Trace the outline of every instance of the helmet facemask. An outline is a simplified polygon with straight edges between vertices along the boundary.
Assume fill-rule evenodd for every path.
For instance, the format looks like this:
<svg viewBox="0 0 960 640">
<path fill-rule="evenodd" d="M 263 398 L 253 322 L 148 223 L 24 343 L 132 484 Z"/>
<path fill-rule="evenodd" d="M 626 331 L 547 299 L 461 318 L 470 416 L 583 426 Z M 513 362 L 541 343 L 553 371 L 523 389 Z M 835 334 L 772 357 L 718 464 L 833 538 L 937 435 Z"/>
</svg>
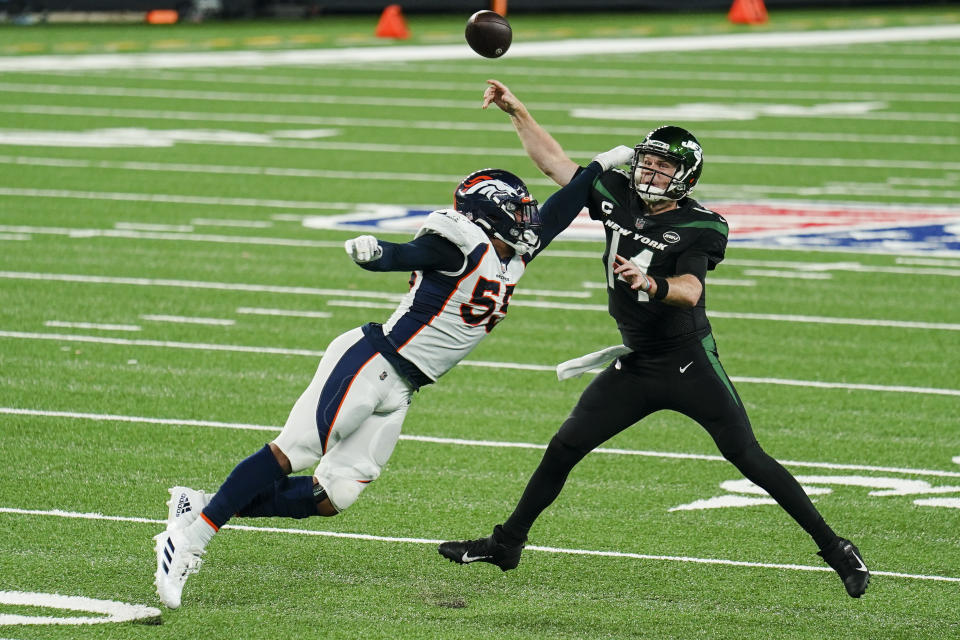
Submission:
<svg viewBox="0 0 960 640">
<path fill-rule="evenodd" d="M 642 199 L 649 204 L 667 201 L 676 201 L 690 194 L 696 185 L 703 167 L 703 158 L 702 149 L 696 139 L 687 131 L 678 127 L 666 126 L 652 131 L 635 149 L 630 176 L 631 186 Z M 664 158 L 675 166 L 674 170 L 657 166 Z M 654 186 L 658 183 L 665 186 Z"/>
<path fill-rule="evenodd" d="M 673 195 L 676 191 L 675 179 L 682 169 L 677 161 L 662 155 L 641 151 L 641 145 L 637 145 L 635 152 L 631 175 L 631 184 L 641 199 L 648 203 L 653 203 L 679 199 Z M 660 159 L 665 159 L 674 164 L 674 169 L 657 167 Z M 666 184 L 666 187 L 656 185 Z"/>
<path fill-rule="evenodd" d="M 539 233 L 541 226 L 538 204 L 536 200 L 528 196 L 510 196 L 500 199 L 500 209 L 504 213 L 479 219 L 475 221 L 502 241 L 513 248 L 519 255 L 523 255 L 536 249 L 539 245 Z"/>
</svg>

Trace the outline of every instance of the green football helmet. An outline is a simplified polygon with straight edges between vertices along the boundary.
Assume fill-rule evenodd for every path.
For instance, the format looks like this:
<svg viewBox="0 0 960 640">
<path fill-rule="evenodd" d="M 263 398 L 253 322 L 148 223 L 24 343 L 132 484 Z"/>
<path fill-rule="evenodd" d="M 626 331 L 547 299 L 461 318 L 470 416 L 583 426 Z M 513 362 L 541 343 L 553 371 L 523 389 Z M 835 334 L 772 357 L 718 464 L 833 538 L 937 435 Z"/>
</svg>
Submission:
<svg viewBox="0 0 960 640">
<path fill-rule="evenodd" d="M 636 146 L 630 175 L 631 185 L 643 200 L 650 202 L 669 200 L 678 200 L 688 195 L 694 189 L 702 172 L 703 164 L 703 151 L 697 139 L 688 131 L 680 127 L 668 125 L 653 130 Z M 644 158 L 648 153 L 665 158 L 679 166 L 672 176 L 664 171 L 643 164 Z M 665 187 L 654 186 L 653 183 L 658 175 L 669 177 L 669 184 Z"/>
</svg>

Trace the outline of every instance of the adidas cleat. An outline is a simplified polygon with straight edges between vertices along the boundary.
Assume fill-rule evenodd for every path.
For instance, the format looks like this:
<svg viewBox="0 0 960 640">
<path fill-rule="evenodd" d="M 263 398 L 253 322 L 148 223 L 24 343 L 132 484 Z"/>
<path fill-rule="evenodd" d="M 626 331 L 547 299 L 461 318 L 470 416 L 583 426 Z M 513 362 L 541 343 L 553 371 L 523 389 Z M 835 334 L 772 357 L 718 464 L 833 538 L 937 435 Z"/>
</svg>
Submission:
<svg viewBox="0 0 960 640">
<path fill-rule="evenodd" d="M 208 494 L 201 490 L 195 490 L 187 487 L 177 486 L 169 489 L 171 498 L 166 503 L 168 507 L 167 529 L 181 529 L 187 526 L 197 519 L 204 507 L 210 502 L 212 495 Z"/>
<path fill-rule="evenodd" d="M 496 530 L 495 534 L 491 536 L 474 540 L 442 542 L 437 549 L 441 555 L 458 564 L 467 564 L 475 562 L 485 562 L 496 565 L 503 571 L 511 570 L 518 566 L 524 545 L 511 545 L 499 543 L 495 540 Z"/>
<path fill-rule="evenodd" d="M 851 597 L 858 598 L 863 595 L 870 581 L 870 574 L 863 560 L 859 550 L 851 541 L 839 537 L 836 541 L 818 553 L 840 576 L 848 593 Z"/>
<path fill-rule="evenodd" d="M 155 549 L 157 560 L 157 567 L 155 575 L 155 584 L 157 592 L 164 605 L 172 609 L 180 608 L 182 592 L 187 578 L 198 571 L 202 563 L 203 548 L 190 544 L 184 532 L 178 529 L 168 530 L 154 537 L 156 542 Z"/>
</svg>

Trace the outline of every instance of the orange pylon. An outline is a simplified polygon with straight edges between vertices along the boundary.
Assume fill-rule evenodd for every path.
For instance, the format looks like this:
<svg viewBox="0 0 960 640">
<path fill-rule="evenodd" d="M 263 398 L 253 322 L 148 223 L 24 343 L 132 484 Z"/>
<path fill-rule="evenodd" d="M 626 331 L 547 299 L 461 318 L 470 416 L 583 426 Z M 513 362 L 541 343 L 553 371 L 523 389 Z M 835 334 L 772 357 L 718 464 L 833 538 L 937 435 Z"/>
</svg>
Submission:
<svg viewBox="0 0 960 640">
<path fill-rule="evenodd" d="M 399 4 L 394 4 L 386 7 L 383 11 L 379 20 L 375 33 L 376 37 L 387 38 L 406 39 L 410 37 L 410 32 L 407 26 Z"/>
<path fill-rule="evenodd" d="M 730 22 L 738 24 L 759 24 L 767 22 L 768 16 L 763 0 L 734 0 L 728 15 Z"/>
</svg>

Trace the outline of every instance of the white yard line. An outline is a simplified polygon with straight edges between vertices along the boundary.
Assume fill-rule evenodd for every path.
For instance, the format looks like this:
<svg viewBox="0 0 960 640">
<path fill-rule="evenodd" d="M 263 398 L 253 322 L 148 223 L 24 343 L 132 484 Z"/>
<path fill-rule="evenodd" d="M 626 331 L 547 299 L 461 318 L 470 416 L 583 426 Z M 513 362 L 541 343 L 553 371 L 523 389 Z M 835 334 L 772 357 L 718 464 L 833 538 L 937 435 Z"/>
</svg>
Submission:
<svg viewBox="0 0 960 640">
<path fill-rule="evenodd" d="M 852 196 L 875 198 L 884 197 L 902 199 L 909 193 L 909 198 L 914 202 L 925 199 L 960 199 L 960 190 L 940 189 L 927 189 L 911 188 L 908 193 L 904 188 L 886 183 L 870 182 L 872 183 L 846 181 L 842 183 L 828 183 L 821 186 L 800 187 L 785 185 L 753 185 L 749 184 L 739 185 L 711 183 L 701 185 L 697 195 L 707 201 L 725 199 L 736 199 L 818 197 L 827 196 L 848 198 Z"/>
<path fill-rule="evenodd" d="M 781 268 L 816 272 L 845 271 L 863 273 L 885 273 L 905 275 L 926 275 L 956 277 L 960 277 L 960 264 L 956 265 L 948 263 L 928 263 L 930 268 L 864 265 L 856 261 L 838 262 L 814 262 L 731 258 L 724 261 L 724 264 L 732 266 L 770 268 Z M 942 268 L 954 266 L 959 268 Z M 897 262 L 902 262 L 898 257 Z"/>
<path fill-rule="evenodd" d="M 23 272 L 0 271 L 0 278 L 51 281 L 79 282 L 97 284 L 111 284 L 141 286 L 170 286 L 174 287 L 257 292 L 279 293 L 301 295 L 357 297 L 366 298 L 371 297 L 383 300 L 400 301 L 405 294 L 385 291 L 342 289 L 332 289 L 237 283 L 194 281 L 171 279 L 134 278 L 111 276 L 92 276 L 68 274 L 50 274 Z M 572 291 L 545 289 L 523 289 L 524 294 L 548 297 L 573 298 L 583 298 L 590 297 L 591 293 L 584 291 Z M 338 243 L 336 248 L 341 248 L 343 243 Z"/>
<path fill-rule="evenodd" d="M 858 67 L 888 71 L 892 69 L 906 69 L 918 71 L 929 71 L 933 70 L 956 71 L 956 63 L 950 60 L 928 61 L 917 61 L 905 60 L 898 56 L 881 57 L 872 51 L 866 52 L 863 59 L 858 59 L 851 50 L 840 59 L 823 53 L 821 49 L 802 51 L 811 55 L 799 55 L 796 50 L 788 52 L 771 52 L 763 56 L 746 56 L 740 57 L 728 55 L 718 56 L 711 61 L 717 64 L 721 64 L 725 67 L 739 66 L 748 67 L 767 67 L 782 68 L 791 67 L 840 69 L 849 74 L 854 69 Z M 703 59 L 700 55 L 688 55 L 681 53 L 659 57 L 664 63 L 680 65 L 690 65 L 702 69 Z M 943 57 L 939 54 L 930 53 L 931 57 Z"/>
<path fill-rule="evenodd" d="M 926 258 L 915 258 L 899 257 L 895 260 L 897 264 L 907 264 L 928 266 L 949 267 L 960 269 L 960 260 L 955 259 L 951 260 L 946 259 Z"/>
<path fill-rule="evenodd" d="M 909 75 L 854 73 L 831 74 L 750 72 L 709 70 L 704 71 L 702 62 L 698 71 L 680 70 L 663 65 L 649 65 L 654 68 L 638 68 L 633 59 L 617 56 L 609 59 L 611 64 L 589 68 L 571 68 L 562 65 L 540 66 L 510 66 L 509 73 L 513 76 L 525 75 L 540 81 L 544 78 L 578 78 L 604 81 L 615 80 L 621 83 L 606 83 L 605 91 L 615 94 L 617 84 L 647 83 L 651 80 L 675 80 L 679 74 L 692 83 L 729 83 L 736 87 L 731 95 L 743 95 L 750 92 L 749 83 L 759 83 L 763 88 L 783 84 L 790 86 L 800 84 L 819 86 L 838 84 L 843 86 L 843 99 L 858 94 L 848 91 L 858 84 L 890 86 L 901 85 L 910 88 L 922 86 L 954 87 L 960 84 L 960 80 L 953 74 L 919 74 Z M 423 77 L 426 73 L 437 74 L 447 73 L 461 78 L 466 74 L 475 74 L 485 78 L 490 68 L 482 63 L 458 64 L 406 62 L 402 64 L 378 64 L 366 68 L 380 71 L 393 71 L 397 77 L 408 74 L 413 78 Z M 538 91 L 553 94 L 559 92 L 552 86 L 541 87 L 535 83 L 530 86 Z M 678 92 L 670 94 L 670 89 L 652 95 L 683 95 L 684 87 L 678 87 Z M 836 99 L 838 94 L 834 92 L 815 92 L 817 96 Z M 559 93 L 579 93 L 579 82 L 576 87 L 568 86 Z M 903 93 L 891 94 L 900 96 L 900 100 L 909 100 L 912 92 L 907 88 Z M 475 90 L 476 85 L 461 84 L 455 88 L 462 90 Z M 630 64 L 630 69 L 616 68 L 617 62 Z M 636 95 L 643 95 L 643 88 L 638 88 Z M 211 82 L 216 74 L 209 74 Z M 622 94 L 631 95 L 635 93 L 627 91 Z M 437 84 L 437 91 L 444 85 Z"/>
<path fill-rule="evenodd" d="M 159 172 L 198 173 L 340 179 L 385 180 L 457 183 L 463 176 L 438 174 L 345 171 L 283 167 L 96 160 L 31 156 L 0 155 L 0 164 L 61 168 L 100 169 Z M 710 161 L 720 164 L 746 165 L 774 165 L 791 166 L 908 169 L 923 171 L 960 171 L 960 162 L 865 159 L 827 157 L 737 156 L 719 155 L 710 157 Z M 461 156 L 464 150 L 460 147 L 371 144 L 341 142 L 337 143 L 314 143 L 316 147 L 347 151 L 375 151 L 385 153 L 413 153 Z M 171 231 L 188 231 L 192 229 L 179 225 L 152 225 L 133 223 L 118 223 L 129 229 Z M 478 149 L 476 155 L 525 155 L 523 149 L 510 148 L 503 150 L 498 148 Z M 247 143 L 228 143 L 232 146 L 284 146 L 282 142 L 277 145 L 271 142 L 251 145 Z M 593 153 L 588 151 L 571 151 L 572 157 L 588 157 Z M 555 184 L 547 180 L 529 180 L 533 184 Z"/>
<path fill-rule="evenodd" d="M 104 344 L 122 346 L 209 351 L 308 356 L 316 358 L 322 357 L 323 351 L 317 350 L 204 343 L 193 343 L 173 341 L 116 338 L 80 335 L 39 333 L 14 331 L 0 331 L 0 338 L 20 340 L 38 340 L 74 343 Z M 794 386 L 818 388 L 952 396 L 960 397 L 960 389 L 952 389 L 925 387 L 877 385 L 862 383 L 848 383 L 751 377 L 731 376 L 732 381 L 737 382 Z M 459 365 L 497 369 L 550 372 L 555 372 L 555 365 L 530 364 L 509 362 L 462 360 Z"/>
<path fill-rule="evenodd" d="M 323 211 L 332 209 L 349 210 L 357 207 L 359 203 L 299 201 L 268 199 L 197 196 L 174 194 L 160 194 L 88 191 L 53 189 L 40 189 L 0 187 L 0 196 L 106 200 L 198 205 L 222 207 L 228 206 L 254 207 L 264 209 L 285 208 Z"/>
<path fill-rule="evenodd" d="M 895 328 L 940 330 L 953 331 L 960 331 L 960 324 L 921 322 L 871 319 L 846 318 L 784 314 L 768 314 L 718 311 L 708 311 L 709 317 L 752 320 L 764 320 L 784 322 L 862 326 L 875 326 Z"/>
<path fill-rule="evenodd" d="M 58 168 L 102 169 L 146 172 L 201 173 L 225 175 L 297 177 L 295 178 L 346 180 L 420 182 L 437 182 L 454 185 L 458 184 L 464 177 L 460 174 L 434 174 L 412 173 L 374 172 L 308 169 L 279 167 L 264 167 L 233 165 L 210 165 L 175 163 L 101 161 L 59 158 L 0 156 L 0 164 L 39 166 Z"/>
<path fill-rule="evenodd" d="M 282 428 L 278 426 L 185 419 L 185 420 L 109 414 L 0 407 L 0 414 L 130 423 L 175 426 L 195 426 L 217 428 L 279 432 Z M 800 468 L 807 468 L 901 474 L 938 477 L 960 477 L 960 471 L 954 471 L 809 461 L 781 461 L 786 464 Z M 460 446 L 531 449 L 544 450 L 546 445 L 531 443 L 464 439 L 401 434 L 400 439 L 409 441 Z M 727 463 L 726 459 L 719 455 L 637 450 L 599 447 L 592 452 L 603 454 L 636 456 L 663 459 L 692 460 Z"/>
<path fill-rule="evenodd" d="M 192 233 L 195 229 L 190 225 L 176 225 L 130 222 L 115 222 L 114 228 L 122 230 L 145 231 L 174 232 L 179 233 Z"/>
<path fill-rule="evenodd" d="M 190 221 L 192 225 L 201 226 L 218 226 L 236 228 L 269 228 L 273 226 L 273 223 L 269 221 L 248 220 L 215 219 L 207 218 L 196 218 Z"/>
<path fill-rule="evenodd" d="M 22 113 L 53 116 L 187 121 L 185 122 L 230 122 L 263 124 L 333 126 L 365 128 L 370 127 L 459 131 L 476 131 L 514 133 L 512 125 L 499 123 L 435 121 L 309 116 L 223 112 L 81 107 L 53 105 L 0 105 L 0 113 Z M 890 144 L 890 135 L 873 134 L 773 131 L 717 130 L 707 132 L 701 137 L 740 140 L 761 140 L 810 141 L 842 143 Z M 607 136 L 620 135 L 632 138 L 637 135 L 636 127 L 549 125 L 552 133 Z M 960 137 L 952 136 L 897 136 L 897 144 L 913 144 L 929 146 L 960 144 Z M 309 141 L 300 141 L 296 146 L 311 148 Z"/>
<path fill-rule="evenodd" d="M 141 327 L 136 325 L 120 324 L 107 324 L 84 322 L 74 322 L 50 320 L 44 322 L 44 326 L 55 328 L 88 329 L 99 330 L 137 332 L 141 331 Z"/>
<path fill-rule="evenodd" d="M 749 269 L 745 269 L 742 274 L 747 276 L 791 279 L 824 280 L 832 279 L 833 275 L 829 273 L 817 272 L 789 271 Z M 714 284 L 711 279 L 710 284 Z"/>
<path fill-rule="evenodd" d="M 476 54 L 462 44 L 426 46 L 382 46 L 274 51 L 249 51 L 160 53 L 14 56 L 0 59 L 0 71 L 75 71 L 97 69 L 220 68 L 308 65 L 335 65 L 348 63 L 405 62 L 429 60 L 476 60 Z M 804 48 L 881 43 L 960 39 L 960 25 L 943 25 L 870 29 L 776 32 L 640 38 L 603 38 L 514 43 L 509 53 L 511 59 L 530 57 L 538 58 L 595 55 L 624 55 L 634 53 L 659 53 L 683 51 Z"/>
<path fill-rule="evenodd" d="M 332 289 L 309 287 L 194 281 L 171 279 L 133 278 L 110 276 L 93 276 L 66 274 L 50 274 L 0 271 L 0 278 L 120 285 L 172 287 L 176 288 L 287 294 L 294 295 L 327 296 L 332 297 L 336 296 L 400 300 L 404 294 L 379 291 L 353 290 L 340 288 Z"/>
<path fill-rule="evenodd" d="M 338 241 L 309 240 L 294 238 L 189 233 L 147 232 L 113 229 L 69 227 L 47 227 L 28 225 L 0 225 L 0 232 L 29 238 L 30 234 L 39 235 L 61 235 L 76 239 L 97 237 L 132 239 L 296 247 L 342 249 L 343 243 Z M 724 264 L 731 265 L 828 271 L 832 270 L 960 277 L 960 265 L 943 260 L 939 264 L 928 263 L 931 268 L 889 267 L 862 265 L 856 262 L 810 263 L 799 261 L 768 261 L 730 258 Z M 551 257 L 596 260 L 599 254 L 595 252 L 554 249 L 551 245 L 540 257 Z M 737 286 L 753 286 L 757 283 L 752 280 L 731 280 L 712 278 L 711 284 Z M 302 221 L 302 216 L 275 214 L 271 218 L 289 222 Z M 863 254 L 862 250 L 845 250 L 841 248 L 830 248 L 829 252 Z M 440 205 L 400 205 L 427 211 Z M 352 206 L 358 210 L 371 209 L 379 205 L 359 203 Z M 410 232 L 384 230 L 379 233 L 410 236 Z M 108 194 L 103 199 L 121 199 L 108 196 L 132 194 Z M 797 248 L 792 246 L 793 250 L 810 251 L 807 247 Z M 150 201 L 154 197 L 145 195 L 141 199 Z M 940 266 L 946 267 L 958 266 L 954 269 L 934 268 Z M 889 205 L 869 205 L 882 209 Z M 0 195 L 4 195 L 4 189 L 0 187 Z M 203 204 L 218 204 L 212 201 Z M 781 247 L 788 251 L 792 247 Z M 903 260 L 902 254 L 898 261 Z"/>
<path fill-rule="evenodd" d="M 743 561 L 714 558 L 644 554 L 620 551 L 575 549 L 528 545 L 525 550 L 569 555 L 603 557 L 741 567 L 816 572 L 833 572 L 830 567 Z M 443 540 L 412 537 L 389 536 L 355 533 L 227 524 L 222 529 L 259 533 L 276 533 L 292 535 L 337 538 L 378 542 L 407 543 L 436 546 Z M 112 516 L 99 513 L 52 510 L 25 509 L 9 507 L 0 507 L 0 513 L 12 515 L 50 517 L 99 521 L 106 521 L 142 524 L 165 525 L 165 520 L 125 516 Z M 871 575 L 917 580 L 941 582 L 960 582 L 960 577 L 917 574 L 875 570 L 871 568 Z"/>
<path fill-rule="evenodd" d="M 231 326 L 235 325 L 235 320 L 198 317 L 190 317 L 175 315 L 151 314 L 140 315 L 140 319 L 153 322 L 163 322 L 183 324 L 192 324 L 216 326 Z"/>
<path fill-rule="evenodd" d="M 394 310 L 398 307 L 396 303 L 388 303 L 372 301 L 339 300 L 334 299 L 327 301 L 328 306 L 337 307 L 356 308 L 373 309 Z"/>
<path fill-rule="evenodd" d="M 837 100 L 837 91 L 818 91 L 783 89 L 751 89 L 744 85 L 750 82 L 762 82 L 765 88 L 781 83 L 792 85 L 801 82 L 818 85 L 835 83 L 844 85 L 843 100 L 848 101 L 894 101 L 954 103 L 960 101 L 960 94 L 920 92 L 912 88 L 902 91 L 850 91 L 849 76 L 808 76 L 802 81 L 795 75 L 778 75 L 741 73 L 707 74 L 712 82 L 725 81 L 737 86 L 729 89 L 686 87 L 635 86 L 626 82 L 608 83 L 593 85 L 583 83 L 569 84 L 545 84 L 534 82 L 524 84 L 523 92 L 531 104 L 540 104 L 533 96 L 537 94 L 587 96 L 649 96 L 781 100 Z M 302 90 L 306 87 L 365 88 L 426 92 L 478 91 L 477 83 L 449 81 L 427 81 L 423 79 L 424 71 L 439 72 L 435 65 L 425 70 L 422 65 L 398 67 L 381 67 L 376 73 L 417 74 L 409 80 L 358 79 L 244 74 L 158 71 L 114 74 L 108 76 L 112 81 L 130 78 L 177 82 L 182 87 L 184 81 L 211 84 L 225 84 L 287 86 Z M 647 80 L 659 74 L 654 69 L 635 72 L 598 69 L 526 69 L 513 67 L 510 74 L 527 74 L 536 78 L 552 75 L 590 79 L 610 77 L 620 80 Z M 889 86 L 893 84 L 913 85 L 957 85 L 953 78 L 938 76 L 902 76 L 894 83 L 889 76 L 858 76 L 856 82 Z M 676 70 L 662 76 L 671 79 L 676 78 Z M 684 77 L 692 79 L 698 74 L 684 72 Z M 53 75 L 74 75 L 70 71 Z M 443 69 L 450 74 L 463 72 Z"/>
<path fill-rule="evenodd" d="M 403 295 L 391 292 L 250 284 L 106 276 L 0 271 L 0 279 L 47 281 L 139 286 L 149 286 L 236 291 L 281 293 L 297 295 L 310 295 L 333 298 L 328 304 L 332 306 L 347 306 L 392 309 L 396 305 L 384 303 L 380 300 L 399 301 Z M 956 331 L 960 330 L 960 324 L 911 321 L 814 316 L 790 314 L 769 314 L 716 311 L 708 311 L 708 316 L 720 318 L 806 323 Z M 607 313 L 607 304 L 548 302 L 514 298 L 510 304 L 520 307 Z M 583 297 L 580 292 L 541 290 L 524 291 L 528 295 L 567 297 Z M 353 302 L 338 300 L 339 297 L 378 298 L 375 302 Z"/>
<path fill-rule="evenodd" d="M 287 317 L 297 317 L 323 319 L 332 317 L 332 313 L 321 311 L 312 311 L 290 310 L 267 308 L 238 307 L 235 312 L 239 314 Z"/>
<path fill-rule="evenodd" d="M 290 104 L 316 104 L 350 106 L 366 106 L 400 108 L 477 110 L 476 100 L 463 101 L 417 98 L 342 96 L 307 94 L 264 94 L 218 91 L 197 91 L 166 89 L 138 89 L 119 87 L 86 87 L 71 85 L 55 85 L 0 82 L 0 91 L 15 93 L 69 95 L 105 97 L 142 98 L 150 100 L 196 100 L 245 103 Z M 960 114 L 937 112 L 881 112 L 825 113 L 808 110 L 790 115 L 794 118 L 823 118 L 838 119 L 946 122 L 960 122 Z M 535 105 L 538 111 L 568 113 L 577 108 L 591 110 L 596 108 L 595 104 L 547 103 L 539 102 Z"/>
<path fill-rule="evenodd" d="M 0 225 L 0 229 L 21 229 L 20 233 L 29 233 L 37 235 L 63 235 L 74 239 L 91 238 L 113 238 L 186 242 L 198 242 L 228 244 L 249 244 L 263 246 L 277 246 L 307 248 L 331 248 L 342 249 L 343 241 L 328 241 L 234 235 L 222 235 L 153 231 L 142 231 L 117 229 L 69 228 L 53 228 L 4 226 Z M 29 228 L 32 231 L 21 231 Z"/>
</svg>

